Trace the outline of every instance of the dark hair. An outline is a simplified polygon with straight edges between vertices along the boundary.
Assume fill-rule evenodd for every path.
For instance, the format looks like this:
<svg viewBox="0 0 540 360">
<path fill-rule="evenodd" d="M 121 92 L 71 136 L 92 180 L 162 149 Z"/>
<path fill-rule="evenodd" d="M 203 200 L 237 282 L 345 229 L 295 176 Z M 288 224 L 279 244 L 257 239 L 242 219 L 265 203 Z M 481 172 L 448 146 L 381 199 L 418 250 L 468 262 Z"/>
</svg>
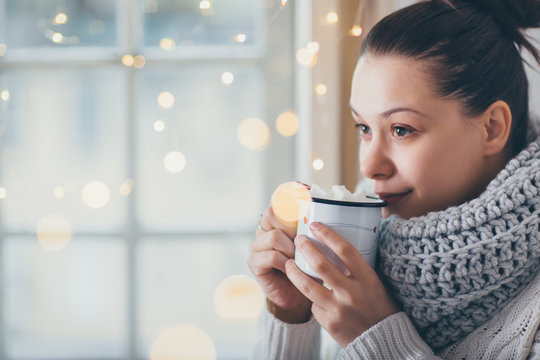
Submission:
<svg viewBox="0 0 540 360">
<path fill-rule="evenodd" d="M 368 35 L 362 47 L 361 55 L 367 52 L 374 55 L 399 55 L 424 61 L 434 81 L 438 95 L 461 101 L 467 114 L 474 116 L 481 114 L 495 101 L 502 100 L 509 105 L 512 115 L 512 125 L 507 149 L 512 157 L 525 147 L 529 121 L 528 100 L 528 83 L 520 53 L 521 48 L 527 49 L 536 61 L 540 63 L 540 56 L 537 49 L 529 42 L 520 30 L 540 26 L 540 2 L 536 0 L 434 0 L 418 3 L 395 12 L 378 22 Z"/>
</svg>

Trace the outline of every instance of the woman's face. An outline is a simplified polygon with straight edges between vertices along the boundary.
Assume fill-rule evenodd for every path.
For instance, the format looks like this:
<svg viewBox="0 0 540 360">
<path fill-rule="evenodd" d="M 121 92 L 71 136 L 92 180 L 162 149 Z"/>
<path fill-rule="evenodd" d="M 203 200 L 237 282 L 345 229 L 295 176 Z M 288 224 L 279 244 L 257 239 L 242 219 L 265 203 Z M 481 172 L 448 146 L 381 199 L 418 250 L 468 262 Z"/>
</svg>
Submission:
<svg viewBox="0 0 540 360">
<path fill-rule="evenodd" d="M 359 61 L 353 78 L 351 100 L 350 104 L 360 137 L 360 168 L 363 175 L 374 180 L 374 191 L 389 203 L 383 210 L 383 217 L 396 214 L 407 219 L 425 214 L 431 211 L 442 210 L 477 196 L 486 186 L 493 174 L 486 170 L 487 162 L 483 153 L 482 143 L 485 132 L 480 120 L 465 116 L 458 101 L 440 98 L 436 95 L 428 74 L 417 62 L 403 57 L 395 56 L 376 57 L 366 54 Z"/>
</svg>

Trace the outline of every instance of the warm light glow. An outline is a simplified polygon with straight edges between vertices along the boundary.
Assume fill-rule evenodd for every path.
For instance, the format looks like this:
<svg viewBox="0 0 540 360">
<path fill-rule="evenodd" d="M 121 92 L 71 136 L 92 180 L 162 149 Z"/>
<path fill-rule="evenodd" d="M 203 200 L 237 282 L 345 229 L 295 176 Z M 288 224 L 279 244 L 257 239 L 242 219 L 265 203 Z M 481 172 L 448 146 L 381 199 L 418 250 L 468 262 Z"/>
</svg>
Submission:
<svg viewBox="0 0 540 360">
<path fill-rule="evenodd" d="M 336 12 L 331 11 L 326 14 L 326 22 L 329 24 L 336 24 L 339 20 L 339 18 Z"/>
<path fill-rule="evenodd" d="M 5 199 L 7 196 L 7 189 L 4 187 L 0 187 L 0 199 Z"/>
<path fill-rule="evenodd" d="M 239 43 L 244 43 L 247 39 L 246 35 L 242 33 L 235 35 L 235 41 Z"/>
<path fill-rule="evenodd" d="M 216 360 L 216 355 L 215 345 L 212 340 L 207 334 L 197 327 L 190 325 L 179 325 L 167 329 L 162 332 L 154 342 L 150 352 L 150 360 Z"/>
<path fill-rule="evenodd" d="M 51 40 L 55 43 L 61 43 L 65 37 L 60 33 L 57 32 L 53 34 Z"/>
<path fill-rule="evenodd" d="M 323 169 L 324 165 L 324 161 L 322 159 L 318 158 L 314 160 L 312 164 L 313 169 L 318 171 Z"/>
<path fill-rule="evenodd" d="M 174 104 L 175 99 L 174 98 L 173 94 L 169 92 L 163 92 L 159 94 L 158 98 L 158 102 L 159 106 L 165 109 L 171 109 Z"/>
<path fill-rule="evenodd" d="M 170 38 L 164 38 L 160 40 L 160 47 L 164 50 L 170 51 L 171 50 L 175 49 L 176 44 L 174 40 Z"/>
<path fill-rule="evenodd" d="M 300 48 L 296 53 L 296 58 L 299 64 L 303 66 L 309 67 L 313 67 L 316 63 L 317 61 L 317 56 L 311 52 L 306 48 Z"/>
<path fill-rule="evenodd" d="M 265 297 L 259 284 L 251 277 L 244 275 L 234 275 L 226 278 L 220 283 L 215 292 L 214 297 L 214 304 L 217 315 L 222 318 L 258 318 L 263 308 Z"/>
<path fill-rule="evenodd" d="M 6 49 L 7 51 L 7 46 L 5 44 L 1 43 L 0 44 L 0 57 L 5 55 Z"/>
<path fill-rule="evenodd" d="M 350 28 L 349 35 L 356 37 L 357 37 L 361 36 L 362 32 L 363 32 L 362 27 L 358 25 L 354 25 L 351 29 Z"/>
<path fill-rule="evenodd" d="M 141 55 L 137 55 L 136 57 L 135 55 L 133 66 L 136 68 L 140 68 L 144 67 L 144 66 L 146 62 L 145 58 Z"/>
<path fill-rule="evenodd" d="M 106 206 L 110 199 L 110 191 L 108 186 L 102 182 L 98 181 L 92 181 L 87 184 L 83 187 L 82 194 L 82 198 L 84 203 L 89 207 L 95 209 L 104 208 L 102 207 Z"/>
<path fill-rule="evenodd" d="M 122 63 L 128 67 L 133 65 L 135 61 L 133 56 L 129 54 L 127 54 L 122 57 Z"/>
<path fill-rule="evenodd" d="M 199 6 L 201 10 L 205 10 L 210 9 L 210 8 L 212 5 L 210 1 L 206 0 L 202 0 L 199 4 Z"/>
<path fill-rule="evenodd" d="M 58 186 L 54 188 L 53 193 L 54 197 L 59 198 L 63 198 L 65 195 L 65 191 L 63 187 L 59 186 Z"/>
<path fill-rule="evenodd" d="M 309 42 L 306 46 L 307 51 L 308 51 L 313 54 L 317 54 L 319 52 L 320 48 L 320 44 L 317 42 Z"/>
<path fill-rule="evenodd" d="M 91 22 L 88 27 L 88 30 L 91 35 L 101 35 L 105 32 L 106 28 L 106 26 L 104 22 L 100 20 L 95 20 Z"/>
<path fill-rule="evenodd" d="M 162 132 L 165 128 L 165 122 L 163 120 L 159 119 L 154 122 L 153 127 L 156 132 Z"/>
<path fill-rule="evenodd" d="M 54 24 L 59 25 L 65 24 L 67 22 L 68 18 L 66 14 L 64 13 L 59 13 L 55 16 L 54 20 Z"/>
<path fill-rule="evenodd" d="M 285 111 L 280 114 L 276 120 L 276 128 L 279 133 L 284 136 L 291 136 L 296 134 L 298 130 L 299 126 L 299 120 L 295 113 L 290 111 Z"/>
<path fill-rule="evenodd" d="M 185 167 L 186 165 L 186 160 L 185 156 L 181 153 L 177 151 L 173 151 L 168 153 L 167 153 L 163 160 L 165 169 L 170 172 L 174 174 L 180 173 Z"/>
<path fill-rule="evenodd" d="M 59 215 L 52 214 L 44 216 L 37 222 L 36 232 L 37 238 L 40 244 L 45 250 L 52 251 L 57 251 L 63 249 L 68 244 L 72 237 L 72 232 L 70 224 L 67 219 Z"/>
<path fill-rule="evenodd" d="M 131 179 L 126 179 L 119 187 L 119 193 L 123 196 L 128 196 L 133 190 L 134 185 L 134 181 Z"/>
<path fill-rule="evenodd" d="M 281 0 L 281 7 L 283 7 L 287 4 L 288 0 Z"/>
<path fill-rule="evenodd" d="M 231 85 L 234 80 L 234 75 L 230 72 L 224 72 L 223 74 L 222 72 L 221 80 L 224 85 Z"/>
<path fill-rule="evenodd" d="M 287 182 L 278 186 L 271 196 L 271 205 L 275 215 L 279 221 L 288 226 L 294 226 L 299 217 L 303 216 L 307 213 L 308 207 L 302 205 L 302 203 L 311 202 L 311 198 L 309 190 L 303 185 L 297 182 Z"/>
<path fill-rule="evenodd" d="M 315 90 L 316 94 L 321 96 L 326 94 L 327 92 L 327 87 L 326 85 L 321 83 L 317 83 L 315 86 Z"/>
<path fill-rule="evenodd" d="M 237 132 L 239 142 L 246 148 L 252 150 L 261 150 L 265 148 L 269 143 L 271 139 L 271 135 L 270 130 L 267 124 L 263 121 L 257 118 L 248 118 L 243 121 L 239 126 Z"/>
<path fill-rule="evenodd" d="M 4 91 L 0 92 L 0 98 L 5 101 L 8 101 L 10 97 L 10 92 L 7 90 L 2 90 Z"/>
</svg>

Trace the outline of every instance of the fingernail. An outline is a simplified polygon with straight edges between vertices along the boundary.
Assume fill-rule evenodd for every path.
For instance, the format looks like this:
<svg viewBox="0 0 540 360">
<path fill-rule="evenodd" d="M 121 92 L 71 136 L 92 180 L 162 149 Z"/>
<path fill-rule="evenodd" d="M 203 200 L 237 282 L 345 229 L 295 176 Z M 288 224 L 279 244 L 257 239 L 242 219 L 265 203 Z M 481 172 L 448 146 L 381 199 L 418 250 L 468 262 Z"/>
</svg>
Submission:
<svg viewBox="0 0 540 360">
<path fill-rule="evenodd" d="M 305 235 L 300 235 L 302 234 L 296 236 L 294 242 L 295 246 L 298 246 L 303 240 L 303 236 Z"/>
<path fill-rule="evenodd" d="M 311 229 L 316 230 L 320 229 L 321 227 L 321 223 L 319 222 L 312 222 L 310 226 L 311 226 Z"/>
</svg>

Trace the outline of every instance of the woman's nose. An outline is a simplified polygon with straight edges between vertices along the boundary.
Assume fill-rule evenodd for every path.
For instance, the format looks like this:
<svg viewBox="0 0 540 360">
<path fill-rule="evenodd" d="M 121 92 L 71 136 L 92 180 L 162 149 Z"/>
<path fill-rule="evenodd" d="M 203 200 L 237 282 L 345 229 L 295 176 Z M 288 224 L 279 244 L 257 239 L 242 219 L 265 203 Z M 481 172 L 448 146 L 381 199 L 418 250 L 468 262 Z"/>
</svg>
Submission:
<svg viewBox="0 0 540 360">
<path fill-rule="evenodd" d="M 384 145 L 378 140 L 373 139 L 368 142 L 362 142 L 360 146 L 360 170 L 363 175 L 374 180 L 380 180 L 388 178 L 392 176 L 395 169 L 393 163 L 388 155 Z"/>
</svg>

